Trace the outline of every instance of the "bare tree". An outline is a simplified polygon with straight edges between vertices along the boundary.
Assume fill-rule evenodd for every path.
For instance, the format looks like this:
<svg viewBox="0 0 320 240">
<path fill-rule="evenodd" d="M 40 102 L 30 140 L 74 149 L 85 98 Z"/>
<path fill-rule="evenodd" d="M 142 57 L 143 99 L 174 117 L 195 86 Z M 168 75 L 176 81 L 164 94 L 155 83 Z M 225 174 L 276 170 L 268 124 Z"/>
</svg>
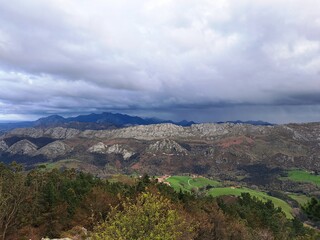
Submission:
<svg viewBox="0 0 320 240">
<path fill-rule="evenodd" d="M 17 222 L 17 217 L 21 208 L 22 204 L 26 198 L 26 194 L 25 179 L 23 174 L 19 171 L 15 172 L 16 171 L 9 171 L 3 170 L 5 171 L 0 172 L 0 237 L 4 240 L 8 231 L 9 230 L 14 227 Z"/>
</svg>

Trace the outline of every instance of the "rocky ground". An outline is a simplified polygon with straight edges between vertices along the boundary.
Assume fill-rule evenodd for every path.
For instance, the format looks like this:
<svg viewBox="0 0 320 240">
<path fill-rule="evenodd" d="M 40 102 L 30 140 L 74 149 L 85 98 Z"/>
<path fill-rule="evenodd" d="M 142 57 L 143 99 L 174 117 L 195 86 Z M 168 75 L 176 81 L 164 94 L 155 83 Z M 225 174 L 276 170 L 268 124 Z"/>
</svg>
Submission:
<svg viewBox="0 0 320 240">
<path fill-rule="evenodd" d="M 188 173 L 215 175 L 223 174 L 227 172 L 236 172 L 241 175 L 241 166 L 260 164 L 264 164 L 269 167 L 292 168 L 300 168 L 314 170 L 320 170 L 320 123 L 298 124 L 267 126 L 257 126 L 246 124 L 195 124 L 189 127 L 184 127 L 171 124 L 161 124 L 106 130 L 86 130 L 82 131 L 77 129 L 59 127 L 51 128 L 29 128 L 15 129 L 0 136 L 0 152 L 2 161 L 9 162 L 13 160 L 24 163 L 29 167 L 40 162 L 57 162 L 64 159 L 74 159 L 88 166 L 88 169 L 95 169 L 95 173 L 102 176 L 111 173 L 142 173 L 146 172 L 153 175 Z"/>
</svg>

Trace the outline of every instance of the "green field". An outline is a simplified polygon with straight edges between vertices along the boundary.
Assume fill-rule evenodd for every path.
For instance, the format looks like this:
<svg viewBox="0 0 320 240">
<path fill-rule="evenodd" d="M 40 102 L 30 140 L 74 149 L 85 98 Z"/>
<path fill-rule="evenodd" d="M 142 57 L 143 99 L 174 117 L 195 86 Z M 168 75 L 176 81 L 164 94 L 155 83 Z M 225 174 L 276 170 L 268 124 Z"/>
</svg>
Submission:
<svg viewBox="0 0 320 240">
<path fill-rule="evenodd" d="M 286 214 L 287 218 L 291 219 L 293 218 L 292 213 L 292 209 L 290 205 L 284 201 L 280 199 L 270 196 L 263 192 L 253 190 L 246 188 L 237 188 L 225 187 L 223 188 L 214 188 L 209 190 L 208 193 L 209 194 L 214 197 L 229 195 L 240 196 L 242 192 L 243 193 L 248 193 L 252 196 L 254 196 L 263 201 L 271 200 L 275 206 L 276 207 L 281 207 L 283 212 Z"/>
<path fill-rule="evenodd" d="M 195 178 L 193 178 L 189 176 L 171 176 L 165 181 L 169 182 L 172 187 L 177 191 L 178 191 L 181 189 L 183 191 L 190 191 L 194 188 L 197 189 L 203 187 L 209 186 L 213 186 L 216 187 L 222 185 L 217 181 L 201 177 Z"/>
<path fill-rule="evenodd" d="M 300 170 L 291 170 L 289 171 L 288 172 L 288 177 L 283 178 L 283 179 L 287 179 L 298 182 L 305 182 L 312 183 L 318 186 L 320 186 L 320 175 L 315 175 L 306 171 Z"/>
<path fill-rule="evenodd" d="M 208 194 L 214 197 L 229 195 L 240 196 L 242 192 L 248 193 L 252 196 L 254 196 L 263 201 L 271 200 L 276 207 L 281 207 L 286 216 L 291 219 L 293 218 L 292 213 L 292 209 L 289 204 L 282 200 L 268 195 L 266 193 L 245 188 L 241 188 L 221 187 L 221 183 L 217 181 L 201 177 L 197 178 L 193 178 L 189 176 L 170 176 L 167 180 L 173 188 L 177 191 L 181 190 L 190 192 L 194 188 L 198 188 L 205 187 L 209 185 L 215 187 L 209 190 L 208 189 Z"/>
<path fill-rule="evenodd" d="M 289 194 L 288 196 L 295 200 L 302 206 L 306 204 L 311 198 L 305 195 Z"/>
</svg>

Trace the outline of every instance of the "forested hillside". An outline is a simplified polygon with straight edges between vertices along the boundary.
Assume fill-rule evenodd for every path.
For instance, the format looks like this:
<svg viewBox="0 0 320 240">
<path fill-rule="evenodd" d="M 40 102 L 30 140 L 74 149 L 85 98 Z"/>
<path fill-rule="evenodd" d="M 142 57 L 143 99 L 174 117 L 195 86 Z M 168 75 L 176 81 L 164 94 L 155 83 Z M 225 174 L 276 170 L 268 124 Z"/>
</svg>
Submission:
<svg viewBox="0 0 320 240">
<path fill-rule="evenodd" d="M 14 163 L 8 166 L 0 164 L 0 231 L 2 239 L 40 239 L 44 237 L 68 237 L 75 239 L 123 239 L 238 239 L 316 239 L 316 231 L 306 227 L 296 218 L 291 220 L 287 218 L 280 208 L 275 208 L 271 201 L 263 202 L 247 194 L 243 194 L 239 197 L 226 197 L 214 198 L 206 195 L 177 192 L 168 185 L 160 183 L 154 178 L 150 178 L 146 175 L 138 177 L 123 176 L 115 181 L 110 181 L 98 178 L 93 175 L 73 170 L 47 170 L 41 167 L 28 172 L 23 171 L 20 165 Z"/>
</svg>

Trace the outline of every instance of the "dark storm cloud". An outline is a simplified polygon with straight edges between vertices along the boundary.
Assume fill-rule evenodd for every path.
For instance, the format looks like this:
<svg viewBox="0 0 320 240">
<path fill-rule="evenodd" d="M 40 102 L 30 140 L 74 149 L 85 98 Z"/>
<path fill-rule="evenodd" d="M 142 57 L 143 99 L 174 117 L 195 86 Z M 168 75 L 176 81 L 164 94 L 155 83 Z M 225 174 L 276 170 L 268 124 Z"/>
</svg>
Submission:
<svg viewBox="0 0 320 240">
<path fill-rule="evenodd" d="M 319 117 L 316 112 L 320 105 L 320 16 L 320 5 L 317 0 L 307 0 L 302 3 L 298 0 L 264 1 L 242 0 L 238 1 L 224 0 L 211 1 L 173 0 L 95 1 L 55 0 L 11 0 L 0 4 L 0 118 L 19 118 L 52 113 L 73 114 L 109 110 L 168 117 L 178 119 L 189 117 L 199 121 L 241 119 L 267 119 L 274 122 L 314 120 Z M 294 114 L 305 112 L 303 120 Z"/>
</svg>

